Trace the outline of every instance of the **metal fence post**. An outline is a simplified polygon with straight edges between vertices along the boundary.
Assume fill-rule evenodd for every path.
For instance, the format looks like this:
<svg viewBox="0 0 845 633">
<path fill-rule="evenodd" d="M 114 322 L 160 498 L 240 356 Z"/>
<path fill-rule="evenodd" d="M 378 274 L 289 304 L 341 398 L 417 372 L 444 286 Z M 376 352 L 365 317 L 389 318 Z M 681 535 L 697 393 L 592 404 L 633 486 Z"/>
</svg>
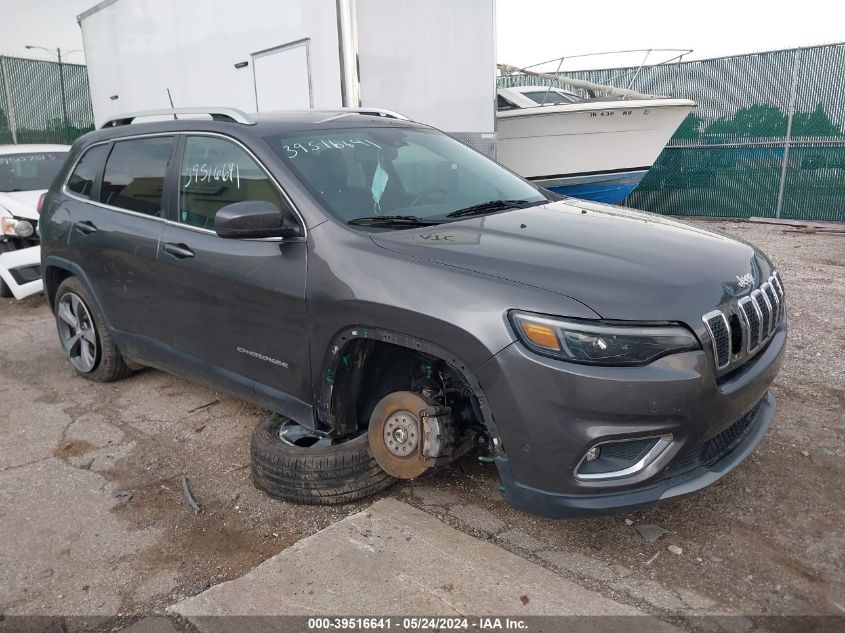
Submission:
<svg viewBox="0 0 845 633">
<path fill-rule="evenodd" d="M 7 120 L 12 138 L 12 143 L 17 145 L 17 134 L 16 125 L 15 106 L 12 95 L 8 74 L 8 60 L 4 57 L 0 56 L 0 69 L 2 69 L 2 78 L 4 93 L 6 97 Z"/>
<path fill-rule="evenodd" d="M 69 130 L 65 86 L 61 49 L 57 47 L 58 64 L 60 83 L 63 118 L 63 142 L 68 142 Z"/>
<path fill-rule="evenodd" d="M 781 218 L 785 188 L 785 182 L 788 169 L 788 164 L 792 133 L 793 118 L 796 104 L 800 62 L 802 49 L 795 50 L 792 79 L 789 99 L 786 135 L 784 141 L 784 150 L 776 210 L 775 218 Z"/>
</svg>

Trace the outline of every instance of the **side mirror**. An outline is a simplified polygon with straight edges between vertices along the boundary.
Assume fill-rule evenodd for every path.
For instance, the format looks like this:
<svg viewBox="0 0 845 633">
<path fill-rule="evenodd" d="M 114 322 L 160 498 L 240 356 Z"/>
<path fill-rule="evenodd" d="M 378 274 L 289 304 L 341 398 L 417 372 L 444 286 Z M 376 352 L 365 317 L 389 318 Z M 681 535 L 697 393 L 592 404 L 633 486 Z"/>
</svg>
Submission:
<svg viewBox="0 0 845 633">
<path fill-rule="evenodd" d="M 274 203 L 263 200 L 254 200 L 235 203 L 224 206 L 217 211 L 214 218 L 214 230 L 219 237 L 233 239 L 250 239 L 276 237 L 294 237 L 300 235 L 300 229 L 298 225 L 286 225 L 282 211 Z"/>
</svg>

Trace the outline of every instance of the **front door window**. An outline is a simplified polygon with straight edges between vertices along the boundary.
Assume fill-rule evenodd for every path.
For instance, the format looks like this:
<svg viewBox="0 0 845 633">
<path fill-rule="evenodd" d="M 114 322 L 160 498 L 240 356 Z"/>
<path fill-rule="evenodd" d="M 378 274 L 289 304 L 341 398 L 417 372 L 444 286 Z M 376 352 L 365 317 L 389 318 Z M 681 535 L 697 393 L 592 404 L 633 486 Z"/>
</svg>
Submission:
<svg viewBox="0 0 845 633">
<path fill-rule="evenodd" d="M 195 136 L 186 138 L 185 148 L 181 169 L 178 219 L 180 223 L 210 230 L 214 229 L 214 217 L 218 210 L 226 205 L 244 201 L 265 200 L 272 202 L 282 209 L 286 208 L 278 190 L 264 171 L 246 151 L 232 142 L 217 137 Z"/>
</svg>

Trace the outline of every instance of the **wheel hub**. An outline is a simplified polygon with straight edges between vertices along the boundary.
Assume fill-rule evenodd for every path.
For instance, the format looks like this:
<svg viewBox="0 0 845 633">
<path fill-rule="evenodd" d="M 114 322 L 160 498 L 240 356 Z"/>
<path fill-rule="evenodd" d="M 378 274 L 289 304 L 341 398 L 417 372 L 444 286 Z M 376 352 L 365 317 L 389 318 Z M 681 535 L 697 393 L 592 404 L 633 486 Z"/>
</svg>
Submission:
<svg viewBox="0 0 845 633">
<path fill-rule="evenodd" d="M 384 427 L 384 440 L 387 450 L 395 456 L 402 457 L 413 454 L 419 443 L 420 431 L 417 416 L 409 411 L 399 411 L 389 417 Z"/>
<path fill-rule="evenodd" d="M 422 453 L 422 412 L 432 405 L 422 396 L 408 391 L 399 391 L 387 395 L 378 402 L 371 416 L 369 426 L 369 444 L 374 458 L 380 467 L 394 477 L 408 479 L 420 476 L 429 468 Z"/>
</svg>

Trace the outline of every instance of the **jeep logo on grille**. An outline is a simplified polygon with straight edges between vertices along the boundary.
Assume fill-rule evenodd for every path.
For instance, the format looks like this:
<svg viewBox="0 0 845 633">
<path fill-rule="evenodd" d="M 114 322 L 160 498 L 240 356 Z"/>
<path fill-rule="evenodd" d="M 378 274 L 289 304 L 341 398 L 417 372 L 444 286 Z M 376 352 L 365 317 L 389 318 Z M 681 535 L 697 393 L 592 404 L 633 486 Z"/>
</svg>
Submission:
<svg viewBox="0 0 845 633">
<path fill-rule="evenodd" d="M 736 276 L 737 282 L 738 280 L 738 285 L 742 288 L 746 288 L 751 286 L 754 282 L 754 277 L 750 272 L 742 276 Z"/>
</svg>

